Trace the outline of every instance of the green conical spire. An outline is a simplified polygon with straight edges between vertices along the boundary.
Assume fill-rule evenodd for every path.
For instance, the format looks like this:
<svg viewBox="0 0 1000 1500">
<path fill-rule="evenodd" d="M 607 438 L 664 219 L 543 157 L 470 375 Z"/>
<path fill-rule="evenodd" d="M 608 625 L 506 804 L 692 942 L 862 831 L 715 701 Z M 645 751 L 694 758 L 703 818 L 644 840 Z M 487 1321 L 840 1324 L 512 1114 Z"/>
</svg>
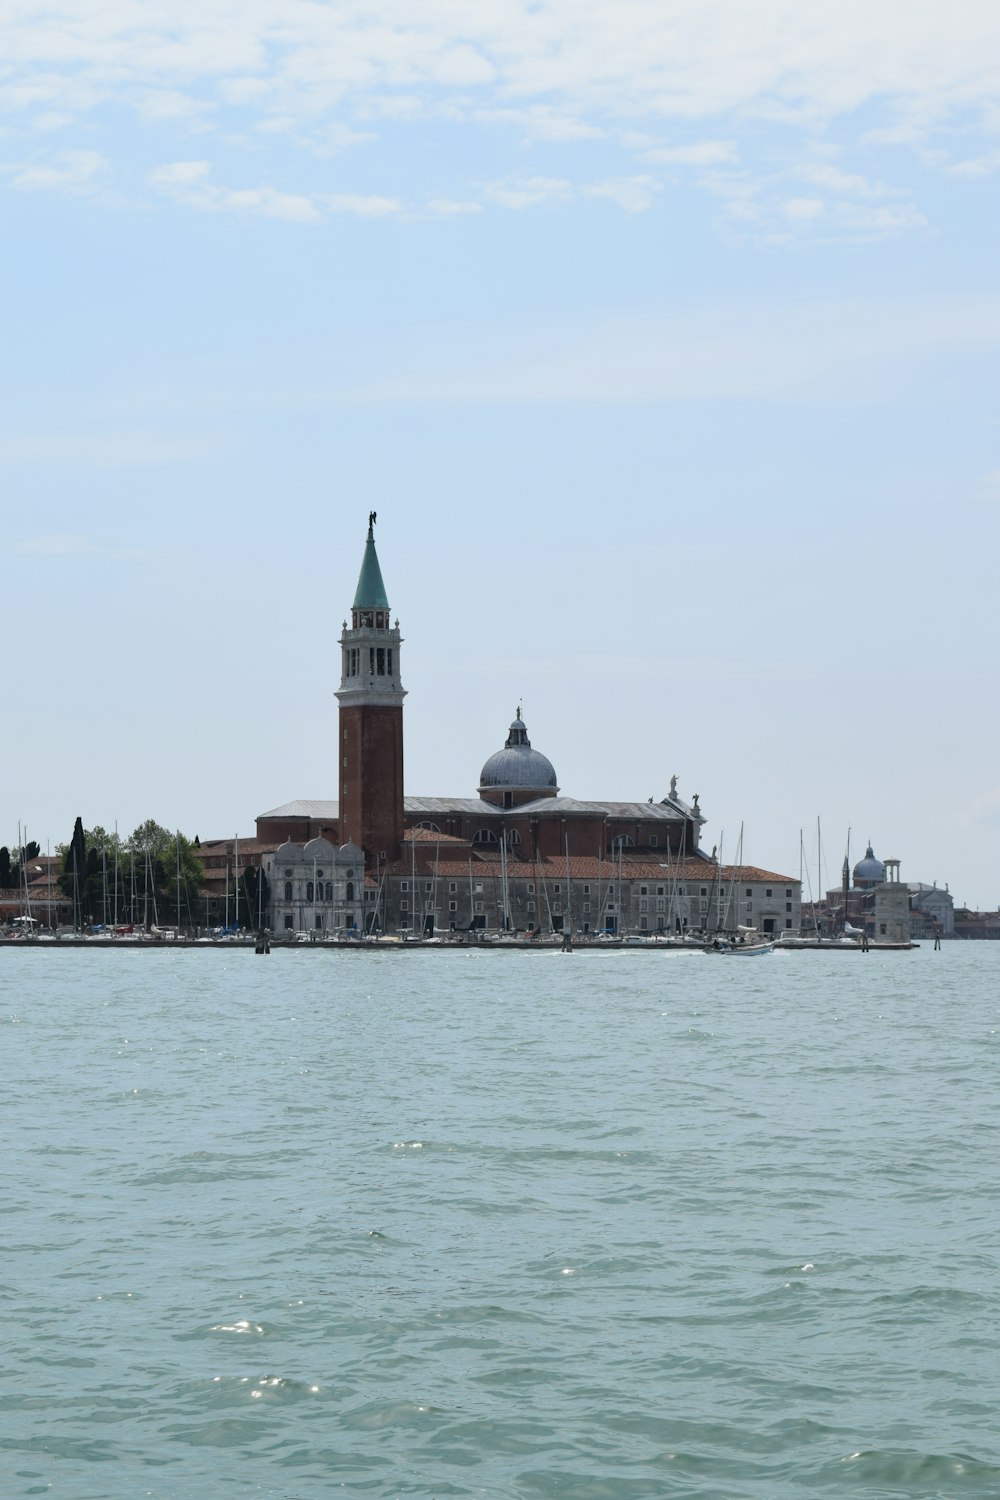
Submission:
<svg viewBox="0 0 1000 1500">
<path fill-rule="evenodd" d="M 374 542 L 374 512 L 370 516 L 365 552 L 352 609 L 390 609 Z"/>
</svg>

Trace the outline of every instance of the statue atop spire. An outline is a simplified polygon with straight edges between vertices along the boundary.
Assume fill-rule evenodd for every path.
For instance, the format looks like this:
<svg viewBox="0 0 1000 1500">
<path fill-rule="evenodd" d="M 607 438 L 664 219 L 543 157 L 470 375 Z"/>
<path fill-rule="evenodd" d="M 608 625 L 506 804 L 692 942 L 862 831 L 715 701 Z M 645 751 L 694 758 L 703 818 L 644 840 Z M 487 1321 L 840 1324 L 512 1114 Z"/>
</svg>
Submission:
<svg viewBox="0 0 1000 1500">
<path fill-rule="evenodd" d="M 373 533 L 374 527 L 377 521 L 377 512 L 373 510 L 369 512 L 368 524 L 369 530 L 369 537 L 373 539 Z"/>
</svg>

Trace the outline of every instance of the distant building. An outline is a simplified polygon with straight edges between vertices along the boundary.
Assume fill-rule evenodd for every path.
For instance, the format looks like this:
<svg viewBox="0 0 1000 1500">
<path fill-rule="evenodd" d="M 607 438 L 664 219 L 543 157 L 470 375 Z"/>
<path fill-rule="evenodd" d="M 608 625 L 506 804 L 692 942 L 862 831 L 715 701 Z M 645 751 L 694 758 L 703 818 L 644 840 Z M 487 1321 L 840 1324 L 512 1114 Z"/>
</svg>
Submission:
<svg viewBox="0 0 1000 1500">
<path fill-rule="evenodd" d="M 909 884 L 911 919 L 911 934 L 913 938 L 953 937 L 955 933 L 955 918 L 954 901 L 947 887 L 939 888 L 936 884 L 928 885 L 918 882 Z"/>
<path fill-rule="evenodd" d="M 260 862 L 269 883 L 271 928 L 315 935 L 355 928 L 418 934 L 450 929 L 561 930 L 664 933 L 755 926 L 768 933 L 799 929 L 801 892 L 797 878 L 753 868 L 722 867 L 699 847 L 704 816 L 696 793 L 688 803 L 678 793 L 676 776 L 660 801 L 580 800 L 561 794 L 553 762 L 533 746 L 519 708 L 503 743 L 481 766 L 476 796 L 406 796 L 403 785 L 403 699 L 400 629 L 391 612 L 374 539 L 373 513 L 351 611 L 340 638 L 341 672 L 336 752 L 339 799 L 293 800 L 259 815 L 252 850 L 239 856 Z M 224 842 L 202 846 L 203 859 L 231 879 L 236 851 Z"/>
</svg>

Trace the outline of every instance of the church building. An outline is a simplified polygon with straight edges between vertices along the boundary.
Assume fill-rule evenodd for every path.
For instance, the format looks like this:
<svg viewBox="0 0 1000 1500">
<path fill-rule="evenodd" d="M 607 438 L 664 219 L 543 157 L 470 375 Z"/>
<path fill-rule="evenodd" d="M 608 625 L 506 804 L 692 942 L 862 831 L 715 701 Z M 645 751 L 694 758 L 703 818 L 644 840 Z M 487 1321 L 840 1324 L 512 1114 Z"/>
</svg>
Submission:
<svg viewBox="0 0 1000 1500">
<path fill-rule="evenodd" d="M 771 933 L 799 928 L 799 881 L 753 868 L 723 869 L 699 847 L 703 817 L 697 793 L 688 802 L 679 795 L 675 776 L 661 801 L 581 800 L 561 794 L 554 765 L 531 741 L 519 707 L 502 744 L 481 766 L 476 796 L 407 796 L 403 784 L 403 700 L 400 622 L 393 622 L 376 548 L 372 512 L 351 617 L 341 636 L 336 800 L 295 800 L 257 817 L 257 846 L 275 851 L 263 859 L 270 886 L 272 926 L 277 934 L 293 931 L 325 936 L 348 931 L 375 931 L 412 934 L 475 929 L 671 932 L 749 925 Z"/>
</svg>

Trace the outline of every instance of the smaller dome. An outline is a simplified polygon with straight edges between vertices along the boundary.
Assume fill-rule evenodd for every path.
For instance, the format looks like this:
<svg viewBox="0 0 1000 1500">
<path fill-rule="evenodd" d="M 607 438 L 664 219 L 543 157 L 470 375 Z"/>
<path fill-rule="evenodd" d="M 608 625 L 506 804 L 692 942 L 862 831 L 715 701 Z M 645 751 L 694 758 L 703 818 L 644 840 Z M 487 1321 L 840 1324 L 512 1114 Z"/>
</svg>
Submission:
<svg viewBox="0 0 1000 1500">
<path fill-rule="evenodd" d="M 483 766 L 480 777 L 480 789 L 529 789 L 543 791 L 558 790 L 555 769 L 546 756 L 531 747 L 526 728 L 519 711 L 511 724 L 505 746 L 490 757 Z"/>
<path fill-rule="evenodd" d="M 855 886 L 871 886 L 884 883 L 886 874 L 886 866 L 874 856 L 873 849 L 869 843 L 864 858 L 855 865 L 853 873 Z"/>
</svg>

